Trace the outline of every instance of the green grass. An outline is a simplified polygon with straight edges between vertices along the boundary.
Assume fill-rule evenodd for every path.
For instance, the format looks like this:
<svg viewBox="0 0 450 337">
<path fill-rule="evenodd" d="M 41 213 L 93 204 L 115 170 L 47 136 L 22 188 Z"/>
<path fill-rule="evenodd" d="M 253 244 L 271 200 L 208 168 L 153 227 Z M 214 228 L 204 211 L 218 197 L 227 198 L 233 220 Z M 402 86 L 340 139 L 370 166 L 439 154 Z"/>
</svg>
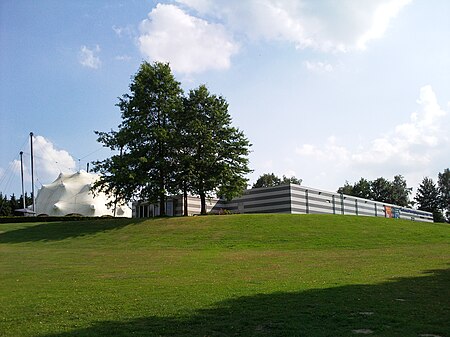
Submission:
<svg viewBox="0 0 450 337">
<path fill-rule="evenodd" d="M 142 220 L 101 220 L 93 222 L 73 222 L 0 225 L 0 336 L 325 336 L 358 336 L 357 330 L 371 329 L 371 336 L 409 336 L 432 335 L 450 337 L 450 226 L 443 224 L 430 224 L 390 219 L 364 217 L 313 215 L 234 215 Z"/>
</svg>

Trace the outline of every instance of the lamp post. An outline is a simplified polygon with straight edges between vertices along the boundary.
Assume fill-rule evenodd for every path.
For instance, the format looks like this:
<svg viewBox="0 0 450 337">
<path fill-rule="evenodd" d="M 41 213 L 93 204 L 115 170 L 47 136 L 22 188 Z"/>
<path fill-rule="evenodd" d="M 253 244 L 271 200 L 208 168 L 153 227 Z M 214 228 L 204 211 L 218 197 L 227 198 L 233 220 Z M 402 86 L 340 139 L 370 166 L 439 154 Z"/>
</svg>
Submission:
<svg viewBox="0 0 450 337">
<path fill-rule="evenodd" d="M 34 166 L 33 147 L 33 132 L 30 132 L 30 139 L 31 157 L 31 171 L 32 189 L 32 198 L 33 202 L 32 207 L 33 212 L 35 212 L 36 208 L 35 201 L 34 180 Z"/>
</svg>

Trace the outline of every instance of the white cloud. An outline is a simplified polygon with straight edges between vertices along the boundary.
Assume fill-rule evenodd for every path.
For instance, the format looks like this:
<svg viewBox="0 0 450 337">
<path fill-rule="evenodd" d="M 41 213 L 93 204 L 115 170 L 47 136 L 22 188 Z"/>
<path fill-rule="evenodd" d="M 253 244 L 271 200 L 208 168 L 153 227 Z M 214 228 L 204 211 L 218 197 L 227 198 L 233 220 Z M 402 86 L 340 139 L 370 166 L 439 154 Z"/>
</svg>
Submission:
<svg viewBox="0 0 450 337">
<path fill-rule="evenodd" d="M 79 55 L 79 60 L 80 64 L 86 67 L 94 69 L 98 69 L 101 65 L 101 62 L 99 57 L 98 56 L 99 51 L 100 53 L 100 48 L 97 44 L 94 49 L 90 49 L 87 47 L 83 45 L 80 50 Z"/>
<path fill-rule="evenodd" d="M 187 6 L 188 7 L 192 8 L 199 12 L 199 13 L 204 14 L 208 12 L 213 8 L 214 4 L 209 0 L 176 0 L 179 4 L 183 4 Z"/>
<path fill-rule="evenodd" d="M 312 158 L 320 162 L 333 162 L 333 165 L 338 166 L 346 166 L 348 162 L 351 155 L 349 150 L 342 146 L 338 144 L 336 137 L 330 135 L 324 145 L 320 146 L 309 144 L 304 144 L 295 150 L 296 154 L 301 156 L 308 157 Z"/>
<path fill-rule="evenodd" d="M 176 0 L 174 4 L 158 4 L 140 24 L 140 34 L 138 41 L 141 52 L 152 61 L 169 62 L 175 71 L 187 74 L 197 73 L 212 69 L 218 70 L 230 68 L 231 57 L 239 51 L 237 40 L 242 44 L 252 41 L 284 41 L 290 43 L 298 49 L 308 48 L 325 52 L 344 52 L 366 49 L 370 41 L 381 38 L 387 30 L 391 22 L 411 0 L 384 0 L 372 1 L 342 0 L 338 2 L 330 0 L 277 0 Z M 334 66 L 328 63 L 307 61 L 305 65 L 308 70 L 318 72 L 331 72 Z M 127 28 L 113 26 L 117 35 L 122 36 Z"/>
<path fill-rule="evenodd" d="M 251 39 L 279 40 L 291 42 L 298 48 L 311 48 L 327 52 L 346 51 L 366 48 L 369 41 L 382 37 L 388 28 L 390 23 L 411 0 L 390 0 L 368 1 L 349 0 L 333 1 L 299 0 L 248 0 L 244 2 L 239 0 L 178 0 L 177 2 L 194 10 L 201 15 L 220 21 L 231 31 L 238 35 L 244 35 Z"/>
<path fill-rule="evenodd" d="M 174 71 L 188 74 L 201 72 L 212 69 L 218 70 L 230 68 L 231 58 L 238 50 L 238 46 L 227 32 L 223 26 L 219 24 L 209 23 L 205 20 L 190 16 L 177 6 L 158 4 L 149 14 L 147 19 L 141 22 L 140 28 L 141 34 L 138 40 L 141 52 L 153 61 L 169 62 Z"/>
<path fill-rule="evenodd" d="M 353 176 L 357 179 L 365 173 L 370 177 L 388 176 L 396 174 L 401 174 L 414 180 L 409 184 L 417 185 L 420 179 L 431 174 L 435 175 L 447 166 L 450 155 L 450 137 L 448 133 L 450 126 L 449 114 L 440 107 L 436 96 L 431 86 L 427 85 L 420 89 L 420 95 L 417 101 L 419 107 L 418 111 L 412 113 L 408 122 L 395 126 L 386 134 L 370 141 L 368 146 L 361 146 L 353 150 L 338 143 L 335 137 L 330 137 L 324 145 L 304 144 L 298 147 L 295 151 L 298 156 L 307 160 L 313 165 L 329 168 L 335 174 L 339 171 L 342 176 L 342 183 Z"/>
<path fill-rule="evenodd" d="M 388 27 L 391 20 L 396 17 L 403 7 L 409 4 L 413 0 L 394 0 L 389 2 L 383 3 L 376 9 L 373 15 L 371 25 L 358 39 L 356 44 L 357 48 L 362 50 L 366 49 L 367 43 L 371 40 L 381 38 L 385 33 Z"/>
<path fill-rule="evenodd" d="M 128 55 L 119 55 L 115 57 L 116 60 L 121 61 L 127 61 L 131 60 L 131 57 Z"/>
<path fill-rule="evenodd" d="M 435 94 L 431 86 L 427 85 L 420 89 L 420 99 L 416 102 L 420 105 L 420 110 L 411 114 L 410 121 L 395 127 L 394 131 L 383 137 L 375 139 L 367 151 L 354 154 L 353 157 L 354 162 L 360 165 L 378 165 L 396 161 L 405 166 L 412 167 L 417 167 L 429 165 L 433 159 L 433 153 L 439 152 L 447 146 L 449 146 L 448 130 L 442 127 L 447 114 L 439 105 Z"/>
<path fill-rule="evenodd" d="M 133 37 L 135 33 L 135 28 L 134 30 L 133 26 L 129 25 L 122 27 L 124 26 L 116 26 L 115 24 L 112 28 L 118 37 L 128 36 L 129 37 Z"/>
<path fill-rule="evenodd" d="M 35 181 L 43 184 L 53 182 L 61 172 L 66 173 L 75 171 L 76 167 L 76 163 L 72 156 L 67 151 L 56 149 L 50 141 L 41 136 L 34 136 L 33 139 Z M 31 174 L 29 156 L 24 156 L 24 179 L 29 182 L 31 179 Z M 12 165 L 15 169 L 17 175 L 20 175 L 20 160 L 15 160 Z"/>
<path fill-rule="evenodd" d="M 322 62 L 318 61 L 305 61 L 304 64 L 307 70 L 318 73 L 322 73 L 331 72 L 333 71 L 333 66 L 329 63 Z"/>
</svg>

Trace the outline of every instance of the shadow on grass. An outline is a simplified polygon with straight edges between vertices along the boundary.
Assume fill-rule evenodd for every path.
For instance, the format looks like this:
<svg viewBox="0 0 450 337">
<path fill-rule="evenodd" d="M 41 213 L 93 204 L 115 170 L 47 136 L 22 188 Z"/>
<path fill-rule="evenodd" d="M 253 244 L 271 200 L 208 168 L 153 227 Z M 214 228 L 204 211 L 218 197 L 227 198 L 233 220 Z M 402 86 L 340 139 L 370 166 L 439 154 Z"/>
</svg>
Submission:
<svg viewBox="0 0 450 337">
<path fill-rule="evenodd" d="M 414 336 L 450 336 L 450 269 L 430 271 L 420 277 L 391 279 L 391 281 L 374 285 L 353 285 L 324 289 L 309 290 L 304 292 L 263 294 L 233 299 L 218 303 L 215 307 L 197 311 L 191 316 L 183 318 L 175 317 L 145 317 L 121 321 L 104 321 L 96 322 L 90 327 L 73 330 L 69 332 L 46 335 L 46 337 L 93 336 L 306 336 L 310 337 L 341 336 L 399 336 L 403 337 Z"/>
<path fill-rule="evenodd" d="M 92 221 L 55 222 L 47 222 L 34 225 L 30 224 L 23 228 L 4 232 L 0 232 L 0 243 L 19 243 L 45 241 L 55 241 L 78 237 L 122 228 L 131 224 L 135 224 L 144 220 L 124 218 L 122 219 L 104 219 Z"/>
</svg>

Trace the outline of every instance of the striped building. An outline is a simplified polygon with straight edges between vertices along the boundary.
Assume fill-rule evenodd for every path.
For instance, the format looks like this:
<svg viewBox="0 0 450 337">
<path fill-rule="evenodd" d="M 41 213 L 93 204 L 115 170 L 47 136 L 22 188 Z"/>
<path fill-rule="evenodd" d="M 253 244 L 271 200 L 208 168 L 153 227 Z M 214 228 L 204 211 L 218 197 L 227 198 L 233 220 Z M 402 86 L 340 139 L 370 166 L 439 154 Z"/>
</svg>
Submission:
<svg viewBox="0 0 450 337">
<path fill-rule="evenodd" d="M 207 211 L 211 213 L 219 213 L 226 210 L 232 213 L 279 213 L 302 214 L 334 214 L 368 216 L 398 218 L 426 222 L 433 222 L 433 217 L 431 212 L 420 211 L 386 203 L 315 189 L 294 184 L 288 184 L 272 187 L 247 189 L 241 197 L 228 201 L 217 199 L 207 199 Z M 137 203 L 133 205 L 133 217 L 149 217 L 159 215 L 159 210 L 156 204 Z M 176 196 L 168 199 L 166 210 L 167 215 L 179 216 L 183 214 L 183 207 L 182 196 Z M 190 196 L 188 200 L 188 215 L 200 214 L 200 198 Z"/>
<path fill-rule="evenodd" d="M 158 216 L 160 216 L 159 203 L 139 202 L 133 202 L 132 207 L 133 217 L 140 218 L 144 218 Z M 178 195 L 176 196 L 168 197 L 166 201 L 166 216 L 182 216 L 184 213 L 183 195 Z M 207 198 L 206 203 L 207 213 L 219 213 L 226 208 L 226 203 L 224 200 L 215 198 Z M 200 214 L 201 206 L 200 197 L 192 196 L 188 196 L 188 215 L 191 216 Z"/>
</svg>

